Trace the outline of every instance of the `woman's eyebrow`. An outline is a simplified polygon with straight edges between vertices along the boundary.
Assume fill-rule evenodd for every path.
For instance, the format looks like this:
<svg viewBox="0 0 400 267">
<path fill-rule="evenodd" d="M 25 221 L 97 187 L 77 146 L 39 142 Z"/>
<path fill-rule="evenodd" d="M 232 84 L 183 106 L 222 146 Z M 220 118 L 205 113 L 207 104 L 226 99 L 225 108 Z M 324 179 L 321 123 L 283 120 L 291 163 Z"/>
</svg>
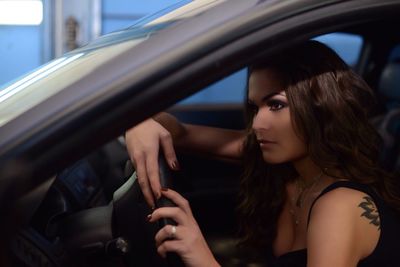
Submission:
<svg viewBox="0 0 400 267">
<path fill-rule="evenodd" d="M 261 102 L 265 102 L 266 101 L 270 98 L 276 95 L 286 96 L 280 91 L 276 91 L 271 93 L 270 93 L 261 98 Z M 248 98 L 247 101 L 250 104 L 254 104 L 256 101 L 250 98 Z"/>
<path fill-rule="evenodd" d="M 262 97 L 262 102 L 266 101 L 272 97 L 276 95 L 278 95 L 285 96 L 281 93 L 283 92 L 276 91 L 278 92 L 273 92 L 269 94 L 265 95 L 267 96 Z"/>
</svg>

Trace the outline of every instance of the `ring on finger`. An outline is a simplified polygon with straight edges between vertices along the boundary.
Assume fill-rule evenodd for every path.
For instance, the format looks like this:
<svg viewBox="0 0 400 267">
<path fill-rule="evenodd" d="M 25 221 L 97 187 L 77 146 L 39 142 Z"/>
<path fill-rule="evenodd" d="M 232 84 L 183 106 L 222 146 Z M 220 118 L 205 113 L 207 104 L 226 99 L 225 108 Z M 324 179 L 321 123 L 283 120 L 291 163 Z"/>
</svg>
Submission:
<svg viewBox="0 0 400 267">
<path fill-rule="evenodd" d="M 176 226 L 173 225 L 171 228 L 171 232 L 169 234 L 169 239 L 174 239 L 176 238 L 176 234 L 177 230 Z"/>
</svg>

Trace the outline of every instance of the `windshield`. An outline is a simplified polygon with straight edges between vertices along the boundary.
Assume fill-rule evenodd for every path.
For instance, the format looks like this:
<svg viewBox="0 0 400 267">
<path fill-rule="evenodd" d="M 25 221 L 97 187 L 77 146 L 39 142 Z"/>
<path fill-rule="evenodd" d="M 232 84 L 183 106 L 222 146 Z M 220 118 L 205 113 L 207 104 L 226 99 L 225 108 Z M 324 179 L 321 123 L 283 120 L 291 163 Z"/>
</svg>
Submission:
<svg viewBox="0 0 400 267">
<path fill-rule="evenodd" d="M 225 0 L 198 0 L 192 1 L 186 0 L 178 3 L 153 15 L 146 17 L 139 21 L 130 28 L 103 36 L 86 46 L 69 53 L 42 66 L 22 77 L 0 87 L 0 127 L 35 106 L 61 91 L 95 70 L 100 66 L 142 42 L 146 40 L 152 35 L 163 29 L 168 27 L 185 18 L 195 16 L 216 5 Z"/>
</svg>

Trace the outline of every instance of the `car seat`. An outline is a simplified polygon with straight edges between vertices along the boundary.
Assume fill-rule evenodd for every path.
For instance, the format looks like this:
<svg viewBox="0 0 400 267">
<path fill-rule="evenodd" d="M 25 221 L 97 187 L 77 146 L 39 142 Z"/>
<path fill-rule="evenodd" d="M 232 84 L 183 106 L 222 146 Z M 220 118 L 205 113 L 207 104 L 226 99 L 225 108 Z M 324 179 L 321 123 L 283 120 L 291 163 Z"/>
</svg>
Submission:
<svg viewBox="0 0 400 267">
<path fill-rule="evenodd" d="M 383 100 L 385 104 L 387 112 L 383 115 L 375 117 L 371 121 L 380 134 L 383 140 L 383 145 L 381 155 L 381 160 L 383 167 L 390 171 L 400 171 L 400 94 L 400 60 L 396 60 L 396 61 L 388 63 L 384 69 L 383 69 L 379 83 L 379 88 L 378 93 Z"/>
</svg>

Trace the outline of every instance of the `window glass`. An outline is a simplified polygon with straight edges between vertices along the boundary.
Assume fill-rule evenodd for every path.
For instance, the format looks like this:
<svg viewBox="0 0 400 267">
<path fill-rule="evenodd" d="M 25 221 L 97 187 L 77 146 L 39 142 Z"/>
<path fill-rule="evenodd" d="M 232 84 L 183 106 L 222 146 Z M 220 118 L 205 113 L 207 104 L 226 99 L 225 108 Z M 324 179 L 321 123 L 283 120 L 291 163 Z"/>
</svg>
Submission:
<svg viewBox="0 0 400 267">
<path fill-rule="evenodd" d="M 331 34 L 322 35 L 314 39 L 323 43 L 324 43 L 336 51 L 341 58 L 349 65 L 353 67 L 357 64 L 360 54 L 363 43 L 363 40 L 361 36 L 355 34 L 341 33 L 329 33 Z"/>
<path fill-rule="evenodd" d="M 220 103 L 222 104 L 243 103 L 245 96 L 245 91 L 247 80 L 247 69 L 243 69 L 209 86 L 203 90 L 180 102 L 181 105 L 188 104 L 215 104 Z"/>
<path fill-rule="evenodd" d="M 233 104 L 243 103 L 245 96 L 245 91 L 247 80 L 247 70 L 244 69 L 233 74 L 224 79 L 217 82 L 179 103 L 180 105 L 195 104 Z M 358 61 L 363 43 L 363 39 L 359 35 L 344 33 L 332 33 L 330 34 L 322 35 L 314 39 L 327 45 L 337 52 L 348 65 L 355 66 Z"/>
</svg>

